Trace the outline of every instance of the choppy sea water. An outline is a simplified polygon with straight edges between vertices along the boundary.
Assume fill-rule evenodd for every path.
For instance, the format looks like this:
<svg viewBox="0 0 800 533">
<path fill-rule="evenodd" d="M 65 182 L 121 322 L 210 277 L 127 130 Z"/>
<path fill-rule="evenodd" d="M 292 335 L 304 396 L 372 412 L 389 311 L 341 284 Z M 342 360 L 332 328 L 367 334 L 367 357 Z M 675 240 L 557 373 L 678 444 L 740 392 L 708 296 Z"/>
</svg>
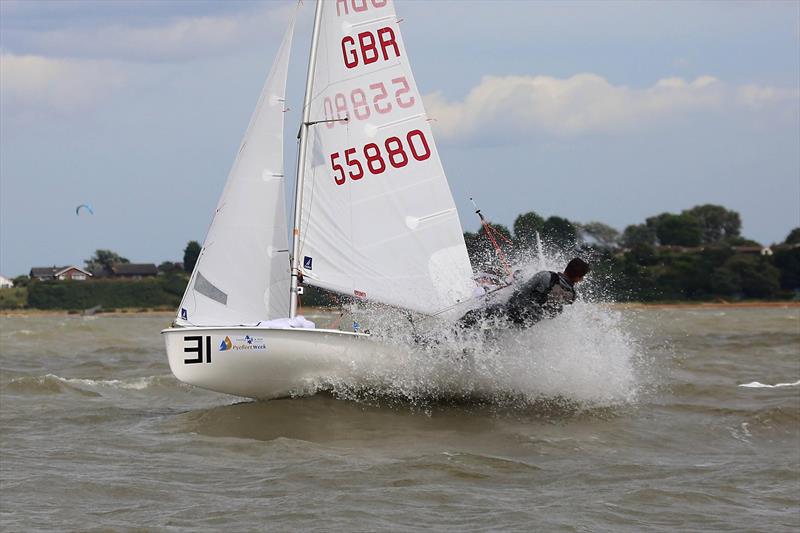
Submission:
<svg viewBox="0 0 800 533">
<path fill-rule="evenodd" d="M 797 531 L 800 527 L 800 308 L 623 310 L 587 306 L 515 338 L 503 350 L 477 355 L 478 371 L 469 375 L 438 360 L 428 366 L 422 353 L 400 362 L 378 361 L 359 377 L 359 387 L 337 381 L 313 396 L 255 403 L 182 385 L 171 376 L 159 332 L 170 316 L 0 316 L 0 528 L 4 531 L 59 530 L 142 530 L 479 531 Z"/>
</svg>

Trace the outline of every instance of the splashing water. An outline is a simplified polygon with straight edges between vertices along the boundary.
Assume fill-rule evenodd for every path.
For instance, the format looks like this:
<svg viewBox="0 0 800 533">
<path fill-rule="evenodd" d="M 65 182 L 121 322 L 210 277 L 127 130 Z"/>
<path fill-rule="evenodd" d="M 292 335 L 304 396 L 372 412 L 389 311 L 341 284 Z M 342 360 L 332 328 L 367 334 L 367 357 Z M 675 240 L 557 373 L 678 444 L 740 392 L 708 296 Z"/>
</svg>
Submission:
<svg viewBox="0 0 800 533">
<path fill-rule="evenodd" d="M 325 385 L 339 395 L 347 398 L 382 397 L 399 398 L 415 403 L 458 400 L 527 405 L 545 399 L 554 399 L 585 406 L 602 407 L 634 403 L 645 385 L 643 368 L 646 364 L 640 342 L 630 333 L 623 315 L 597 296 L 603 291 L 589 281 L 581 289 L 582 297 L 559 316 L 523 330 L 498 327 L 498 323 L 486 323 L 475 329 L 456 331 L 451 321 L 426 318 L 417 320 L 400 311 L 371 306 L 361 311 L 359 323 L 368 325 L 377 341 L 396 349 L 385 352 L 376 352 L 368 361 L 353 362 L 352 377 L 333 380 Z M 539 251 L 538 256 L 514 265 L 514 270 L 521 270 L 523 280 L 541 270 L 563 270 L 564 257 L 546 256 Z"/>
<path fill-rule="evenodd" d="M 373 335 L 398 349 L 389 353 L 375 352 L 375 357 L 354 365 L 352 378 L 330 384 L 336 393 L 350 397 L 365 395 L 400 397 L 413 402 L 431 400 L 470 400 L 531 403 L 544 398 L 559 398 L 568 402 L 596 406 L 608 406 L 635 402 L 641 389 L 638 344 L 625 330 L 621 313 L 601 304 L 578 302 L 558 317 L 526 330 L 508 329 L 487 337 L 482 332 L 455 333 L 447 324 L 427 331 L 427 336 L 421 339 L 409 328 L 401 332 L 396 321 L 393 329 Z"/>
</svg>

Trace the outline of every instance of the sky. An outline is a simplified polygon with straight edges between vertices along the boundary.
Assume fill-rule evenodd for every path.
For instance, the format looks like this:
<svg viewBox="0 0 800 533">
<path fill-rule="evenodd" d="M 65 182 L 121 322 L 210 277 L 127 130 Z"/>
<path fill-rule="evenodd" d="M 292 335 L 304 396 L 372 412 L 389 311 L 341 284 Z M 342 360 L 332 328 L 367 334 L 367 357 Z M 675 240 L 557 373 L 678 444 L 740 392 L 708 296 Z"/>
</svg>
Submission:
<svg viewBox="0 0 800 533">
<path fill-rule="evenodd" d="M 530 211 L 580 222 L 601 221 L 620 230 L 663 212 L 677 212 L 704 203 L 721 204 L 742 214 L 743 235 L 765 244 L 782 241 L 800 222 L 800 2 L 547 2 L 458 0 L 395 0 L 405 44 L 465 230 L 476 231 L 479 225 L 468 198 L 474 197 L 490 220 L 511 226 L 517 215 Z M 291 1 L 0 1 L 0 274 L 11 277 L 26 273 L 34 266 L 81 264 L 98 248 L 111 249 L 135 262 L 180 261 L 188 240 L 202 241 L 262 85 L 295 4 Z M 306 0 L 300 10 L 287 91 L 286 139 L 293 140 L 299 125 L 314 2 Z M 286 142 L 286 175 L 293 176 L 297 145 Z M 90 203 L 95 215 L 75 214 L 76 205 Z"/>
</svg>

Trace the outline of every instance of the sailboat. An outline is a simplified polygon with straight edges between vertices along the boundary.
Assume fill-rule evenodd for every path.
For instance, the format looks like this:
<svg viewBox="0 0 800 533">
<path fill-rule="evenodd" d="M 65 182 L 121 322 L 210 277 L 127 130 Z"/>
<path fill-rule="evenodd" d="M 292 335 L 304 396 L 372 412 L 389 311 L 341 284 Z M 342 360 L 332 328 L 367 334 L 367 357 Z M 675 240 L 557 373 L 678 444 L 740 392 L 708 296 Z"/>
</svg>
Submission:
<svg viewBox="0 0 800 533">
<path fill-rule="evenodd" d="M 245 397 L 268 399 L 295 394 L 352 372 L 353 365 L 399 348 L 364 332 L 317 328 L 298 314 L 298 300 L 306 284 L 352 298 L 428 316 L 442 316 L 472 298 L 475 285 L 459 218 L 407 56 L 393 0 L 317 0 L 316 4 L 300 132 L 291 246 L 284 204 L 283 139 L 286 81 L 294 22 L 293 16 L 264 86 L 218 204 L 200 254 L 172 326 L 163 331 L 171 371 L 181 381 L 207 389 Z"/>
</svg>

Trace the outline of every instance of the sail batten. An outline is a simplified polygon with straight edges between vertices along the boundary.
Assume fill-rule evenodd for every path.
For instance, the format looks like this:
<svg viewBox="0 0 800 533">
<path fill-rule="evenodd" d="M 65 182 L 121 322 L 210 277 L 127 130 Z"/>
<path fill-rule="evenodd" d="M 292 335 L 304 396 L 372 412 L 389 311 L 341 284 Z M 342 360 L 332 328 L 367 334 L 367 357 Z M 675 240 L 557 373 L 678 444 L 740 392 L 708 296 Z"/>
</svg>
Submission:
<svg viewBox="0 0 800 533">
<path fill-rule="evenodd" d="M 372 25 L 389 21 L 396 21 L 396 17 L 392 15 L 388 16 L 385 16 L 364 21 L 356 23 L 353 23 L 349 25 L 351 29 L 356 28 L 364 27 L 365 26 Z"/>
</svg>

